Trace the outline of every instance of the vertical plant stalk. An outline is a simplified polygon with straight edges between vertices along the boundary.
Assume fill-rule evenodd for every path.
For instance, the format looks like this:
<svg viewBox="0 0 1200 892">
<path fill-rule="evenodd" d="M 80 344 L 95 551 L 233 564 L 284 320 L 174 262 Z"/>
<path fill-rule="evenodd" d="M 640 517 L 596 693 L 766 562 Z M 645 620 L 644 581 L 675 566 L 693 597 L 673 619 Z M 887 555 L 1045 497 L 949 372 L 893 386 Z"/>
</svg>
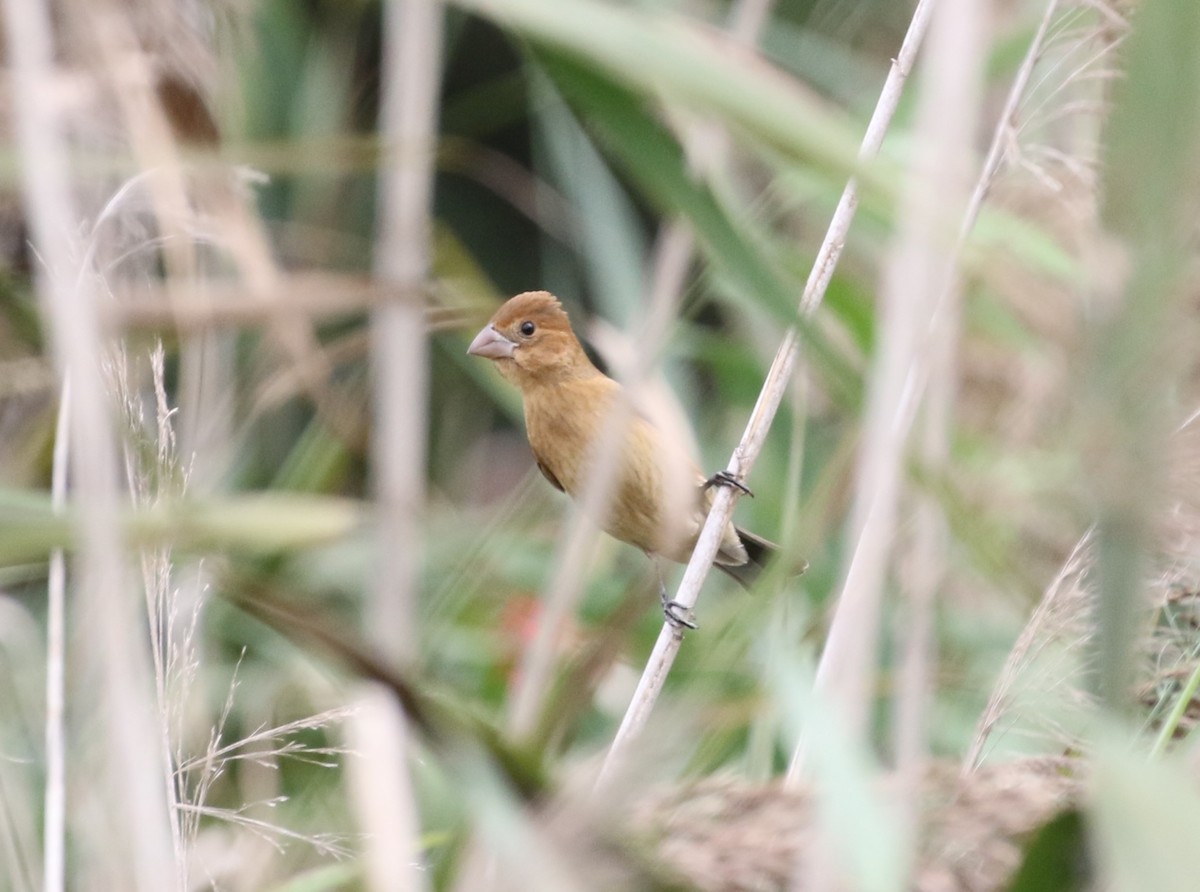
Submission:
<svg viewBox="0 0 1200 892">
<path fill-rule="evenodd" d="M 798 358 L 798 333 L 790 328 L 775 357 L 739 445 L 735 449 L 726 470 L 738 480 L 746 476 L 755 462 L 790 380 Z M 602 768 L 599 781 L 603 783 L 618 765 L 628 745 L 644 727 L 682 642 L 682 635 L 665 623 Z M 935 0 L 920 0 L 898 55 L 893 62 L 862 143 L 858 157 L 864 162 L 876 156 L 891 120 L 925 32 Z M 799 302 L 800 313 L 810 316 L 821 303 L 843 249 L 858 203 L 858 178 L 851 178 L 844 190 Z M 688 610 L 692 608 L 718 550 L 722 531 L 732 515 L 737 493 L 732 487 L 718 487 L 702 532 L 674 599 Z"/>
<path fill-rule="evenodd" d="M 1017 72 L 994 130 L 987 154 L 967 205 L 956 248 L 954 262 L 958 259 L 1005 157 L 1016 122 L 1016 114 L 1027 92 L 1034 69 L 1042 57 L 1051 26 L 1059 7 L 1059 0 L 1049 0 L 1038 27 Z M 967 771 L 976 766 L 987 733 L 978 729 L 970 751 L 964 762 Z M 981 721 L 981 729 L 986 723 L 988 712 L 998 709 L 995 692 Z M 947 290 L 952 286 L 955 273 L 953 267 L 947 274 L 948 279 Z M 1057 592 L 1058 584 L 1050 586 L 1049 593 Z M 944 294 L 939 307 L 946 299 Z M 1076 553 L 1083 544 L 1076 547 Z"/>
<path fill-rule="evenodd" d="M 956 245 L 947 265 L 939 297 L 930 314 L 930 325 L 917 352 L 920 357 L 932 351 L 937 354 L 936 334 L 945 323 L 956 285 L 956 264 L 1001 164 L 1018 108 L 1028 86 L 1033 69 L 1041 55 L 1059 0 L 1050 0 L 1039 27 L 1023 60 L 1007 98 L 981 171 L 964 212 Z M 832 662 L 841 659 L 842 648 L 852 650 L 865 644 L 854 628 L 855 617 L 841 621 L 842 609 L 840 604 L 830 631 L 830 641 L 823 653 L 818 673 L 818 683 L 823 685 Z M 931 365 L 925 362 L 913 368 L 906 383 L 904 395 L 895 415 L 895 424 L 906 431 L 911 427 L 920 396 L 924 392 L 931 373 Z M 803 741 L 793 756 L 788 776 L 790 782 L 798 781 L 803 767 Z M 857 721 L 864 721 L 867 703 L 859 703 Z M 914 729 L 899 732 L 901 737 L 909 735 L 911 747 Z M 837 649 L 833 648 L 835 629 L 839 632 Z M 874 655 L 863 653 L 863 659 L 874 661 Z M 852 560 L 846 580 L 855 568 Z M 919 668 L 914 665 L 911 671 L 919 673 Z M 919 525 L 930 523 L 926 518 Z M 915 721 L 915 715 L 905 721 Z M 922 636 L 918 627 L 916 637 Z"/>
<path fill-rule="evenodd" d="M 914 207 L 912 225 L 901 229 L 919 276 L 902 269 L 898 256 L 895 284 L 919 324 L 915 308 L 925 301 L 932 311 L 927 335 L 917 346 L 914 360 L 923 356 L 928 382 L 914 450 L 924 472 L 936 480 L 947 468 L 958 383 L 957 354 L 961 323 L 960 290 L 957 263 L 965 230 L 960 227 L 960 239 L 949 245 L 939 221 L 947 212 L 969 206 L 969 181 L 982 81 L 983 37 L 980 26 L 985 11 L 983 0 L 959 0 L 941 7 L 933 25 L 925 62 L 916 132 L 920 149 L 910 188 L 935 197 L 924 208 Z M 921 784 L 928 757 L 926 728 L 936 666 L 935 603 L 947 571 L 946 560 L 949 537 L 941 506 L 933 492 L 909 489 L 916 505 L 910 546 L 903 548 L 896 563 L 903 601 L 899 630 L 901 659 L 895 713 L 895 737 L 903 827 L 921 827 Z M 857 656 L 869 670 L 875 666 L 876 651 L 865 651 Z M 873 684 L 860 691 L 865 711 L 870 712 Z M 901 473 L 907 449 L 892 457 Z"/>
<path fill-rule="evenodd" d="M 1195 157 L 1200 148 L 1200 57 L 1192 50 L 1200 40 L 1200 5 L 1174 0 L 1149 0 L 1139 5 L 1123 52 L 1127 73 L 1115 86 L 1102 167 L 1101 228 L 1094 246 L 1086 355 L 1077 386 L 1081 440 L 1096 516 L 1096 557 L 1097 631 L 1089 657 L 1095 691 L 1109 710 L 1127 714 L 1133 711 L 1134 643 L 1158 515 L 1167 486 L 1163 448 L 1184 366 L 1181 361 L 1193 347 L 1184 337 L 1193 291 L 1195 204 L 1197 200 Z M 1179 67 L 1164 65 L 1165 59 L 1179 60 Z"/>
<path fill-rule="evenodd" d="M 174 135 L 154 88 L 158 74 L 145 54 L 123 7 L 105 0 L 80 6 L 79 13 L 86 17 L 86 32 L 96 59 L 93 69 L 98 80 L 103 82 L 119 114 L 138 173 L 126 180 L 105 205 L 91 226 L 79 275 L 90 275 L 93 268 L 120 269 L 102 255 L 103 231 L 129 213 L 126 203 L 141 191 L 149 198 L 159 236 L 156 241 L 164 272 L 163 285 L 169 300 L 178 305 L 180 288 L 198 277 L 199 263 L 188 184 Z M 171 562 L 169 549 L 140 554 L 156 700 L 156 718 L 162 753 L 163 777 L 178 886 L 186 887 L 188 871 L 188 842 L 183 833 L 180 808 L 184 796 L 174 766 L 171 726 L 173 698 L 169 688 L 169 668 L 177 657 L 170 613 L 163 600 L 171 589 Z M 158 415 L 159 461 L 154 477 L 165 471 L 165 449 L 171 440 L 167 411 L 160 344 L 152 370 Z M 150 497 L 145 487 L 145 469 L 140 466 L 132 443 L 123 443 L 127 484 L 134 503 Z M 123 365 L 127 360 L 123 352 L 115 359 L 118 396 L 128 400 L 132 395 Z M 187 390 L 189 349 L 183 346 L 182 389 Z"/>
<path fill-rule="evenodd" d="M 394 293 L 374 310 L 371 321 L 374 418 L 372 458 L 378 525 L 375 589 L 367 615 L 372 643 L 398 663 L 416 659 L 416 597 L 421 561 L 421 525 L 424 513 L 428 391 L 428 352 L 424 299 L 429 263 L 437 104 L 441 72 L 442 8 L 438 0 L 391 0 L 385 3 L 380 119 L 381 157 L 375 264 L 375 277 L 394 286 Z M 356 785 L 359 814 L 367 835 L 367 873 L 370 889 L 423 889 L 428 883 L 418 859 L 419 822 L 407 772 L 410 742 L 403 714 L 394 700 L 366 691 L 354 720 L 357 737 L 370 745 L 360 755 L 363 773 L 376 775 L 382 783 Z"/>
<path fill-rule="evenodd" d="M 45 753 L 46 770 L 43 833 L 43 889 L 47 892 L 64 892 L 65 882 L 66 722 L 65 717 L 65 605 L 66 565 L 63 549 L 56 549 L 51 555 L 48 584 Z M 71 380 L 65 377 L 61 388 L 53 454 L 52 483 L 52 505 L 57 512 L 66 508 L 69 459 Z"/>
<path fill-rule="evenodd" d="M 38 292 L 59 376 L 72 379 L 73 398 L 69 402 L 71 465 L 76 483 L 79 554 L 75 564 L 77 588 L 76 615 L 83 637 L 85 672 L 98 692 L 95 707 L 103 731 L 93 738 L 102 768 L 91 779 L 112 811 L 104 840 L 92 848 L 104 862 L 97 875 L 134 892 L 160 892 L 176 887 L 167 805 L 156 765 L 160 765 L 149 693 L 144 681 L 151 674 L 134 598 L 129 598 L 121 537 L 114 519 L 120 506 L 117 453 L 102 371 L 103 346 L 90 277 L 77 269 L 82 252 L 75 236 L 80 219 L 70 191 L 71 178 L 58 108 L 49 10 L 35 0 L 6 0 L 4 7 L 24 203 L 37 253 L 44 266 L 38 269 Z M 82 886 L 94 884 L 81 876 Z"/>
<path fill-rule="evenodd" d="M 414 892 L 429 888 L 418 847 L 419 830 L 408 760 L 404 757 L 411 747 L 407 717 L 397 705 L 391 692 L 376 683 L 360 690 L 348 725 L 350 755 L 347 761 L 347 777 L 359 824 L 367 835 L 365 866 L 367 888 L 376 892 L 399 890 Z"/>
<path fill-rule="evenodd" d="M 429 372 L 425 317 L 425 284 L 429 266 L 430 222 L 436 136 L 436 105 L 440 84 L 441 4 L 436 0 L 390 0 L 384 5 L 385 33 L 380 128 L 382 148 L 374 271 L 377 279 L 394 286 L 371 315 L 375 429 L 372 444 L 372 466 L 380 532 L 378 566 L 371 627 L 376 643 L 391 650 L 400 660 L 411 658 L 417 640 L 413 626 L 424 500 Z"/>
<path fill-rule="evenodd" d="M 518 685 L 509 717 L 508 728 L 519 739 L 531 734 L 538 723 L 538 706 L 545 701 L 565 624 L 580 596 L 584 568 L 597 542 L 596 524 L 591 519 L 607 512 L 620 454 L 618 446 L 651 373 L 653 362 L 665 341 L 676 314 L 679 298 L 693 252 L 694 238 L 684 221 L 670 221 L 660 234 L 652 264 L 648 306 L 629 362 L 615 371 L 623 386 L 620 399 L 614 407 L 596 446 L 587 485 L 579 504 L 573 511 L 551 577 L 535 637 L 523 656 Z M 684 150 L 700 175 L 712 168 L 723 151 L 726 136 L 716 127 L 700 124 L 689 129 Z M 774 0 L 739 0 L 731 13 L 730 32 L 741 44 L 755 43 Z"/>
</svg>

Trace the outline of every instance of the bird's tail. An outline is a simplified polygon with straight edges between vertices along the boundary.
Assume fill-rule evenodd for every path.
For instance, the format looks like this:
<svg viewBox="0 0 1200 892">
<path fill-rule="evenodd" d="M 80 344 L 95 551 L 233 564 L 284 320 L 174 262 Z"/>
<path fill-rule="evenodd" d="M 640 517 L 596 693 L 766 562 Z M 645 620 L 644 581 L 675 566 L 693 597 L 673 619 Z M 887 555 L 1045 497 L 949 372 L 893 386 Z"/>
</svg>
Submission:
<svg viewBox="0 0 1200 892">
<path fill-rule="evenodd" d="M 740 565 L 730 565 L 719 563 L 715 565 L 745 588 L 749 589 L 778 552 L 780 548 L 775 544 L 754 534 L 734 527 L 748 556 L 748 561 Z"/>
</svg>

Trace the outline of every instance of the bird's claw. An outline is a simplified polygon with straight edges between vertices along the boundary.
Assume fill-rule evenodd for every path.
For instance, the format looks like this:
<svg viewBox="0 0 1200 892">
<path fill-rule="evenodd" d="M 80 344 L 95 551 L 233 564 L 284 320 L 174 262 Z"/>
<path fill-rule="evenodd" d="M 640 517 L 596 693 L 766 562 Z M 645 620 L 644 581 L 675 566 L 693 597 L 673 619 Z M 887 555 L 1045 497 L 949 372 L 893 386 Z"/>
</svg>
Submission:
<svg viewBox="0 0 1200 892">
<path fill-rule="evenodd" d="M 740 479 L 728 471 L 723 470 L 716 473 L 705 482 L 703 488 L 708 489 L 715 486 L 728 486 L 736 489 L 753 499 L 754 494 Z"/>
<path fill-rule="evenodd" d="M 683 629 L 696 630 L 698 627 L 692 617 L 690 608 L 678 601 L 670 598 L 664 582 L 659 578 L 659 593 L 663 611 L 666 622 L 681 636 Z"/>
<path fill-rule="evenodd" d="M 684 629 L 695 630 L 699 627 L 691 617 L 689 608 L 675 600 L 664 600 L 663 605 L 663 611 L 666 622 L 674 628 L 678 633 Z"/>
</svg>

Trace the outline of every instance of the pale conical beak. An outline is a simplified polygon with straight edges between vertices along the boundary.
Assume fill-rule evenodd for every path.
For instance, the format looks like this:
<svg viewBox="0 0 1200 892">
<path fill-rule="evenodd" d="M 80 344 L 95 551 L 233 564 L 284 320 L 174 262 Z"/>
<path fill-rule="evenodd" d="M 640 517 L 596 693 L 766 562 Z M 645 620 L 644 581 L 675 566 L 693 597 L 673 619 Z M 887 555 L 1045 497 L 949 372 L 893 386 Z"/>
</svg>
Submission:
<svg viewBox="0 0 1200 892">
<path fill-rule="evenodd" d="M 468 349 L 468 354 L 492 359 L 511 358 L 517 344 L 500 334 L 492 325 L 488 325 L 480 331 L 471 343 Z"/>
</svg>

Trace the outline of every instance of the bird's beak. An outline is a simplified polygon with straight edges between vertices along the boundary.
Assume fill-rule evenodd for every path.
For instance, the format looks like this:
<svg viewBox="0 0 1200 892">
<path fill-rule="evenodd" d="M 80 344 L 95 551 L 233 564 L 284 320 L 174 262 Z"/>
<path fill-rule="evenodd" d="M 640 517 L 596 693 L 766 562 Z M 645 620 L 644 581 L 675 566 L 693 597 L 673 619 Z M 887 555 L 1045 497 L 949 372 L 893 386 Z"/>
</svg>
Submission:
<svg viewBox="0 0 1200 892">
<path fill-rule="evenodd" d="M 517 344 L 500 334 L 492 325 L 488 325 L 480 331 L 471 343 L 468 349 L 468 354 L 492 359 L 511 358 Z"/>
</svg>

